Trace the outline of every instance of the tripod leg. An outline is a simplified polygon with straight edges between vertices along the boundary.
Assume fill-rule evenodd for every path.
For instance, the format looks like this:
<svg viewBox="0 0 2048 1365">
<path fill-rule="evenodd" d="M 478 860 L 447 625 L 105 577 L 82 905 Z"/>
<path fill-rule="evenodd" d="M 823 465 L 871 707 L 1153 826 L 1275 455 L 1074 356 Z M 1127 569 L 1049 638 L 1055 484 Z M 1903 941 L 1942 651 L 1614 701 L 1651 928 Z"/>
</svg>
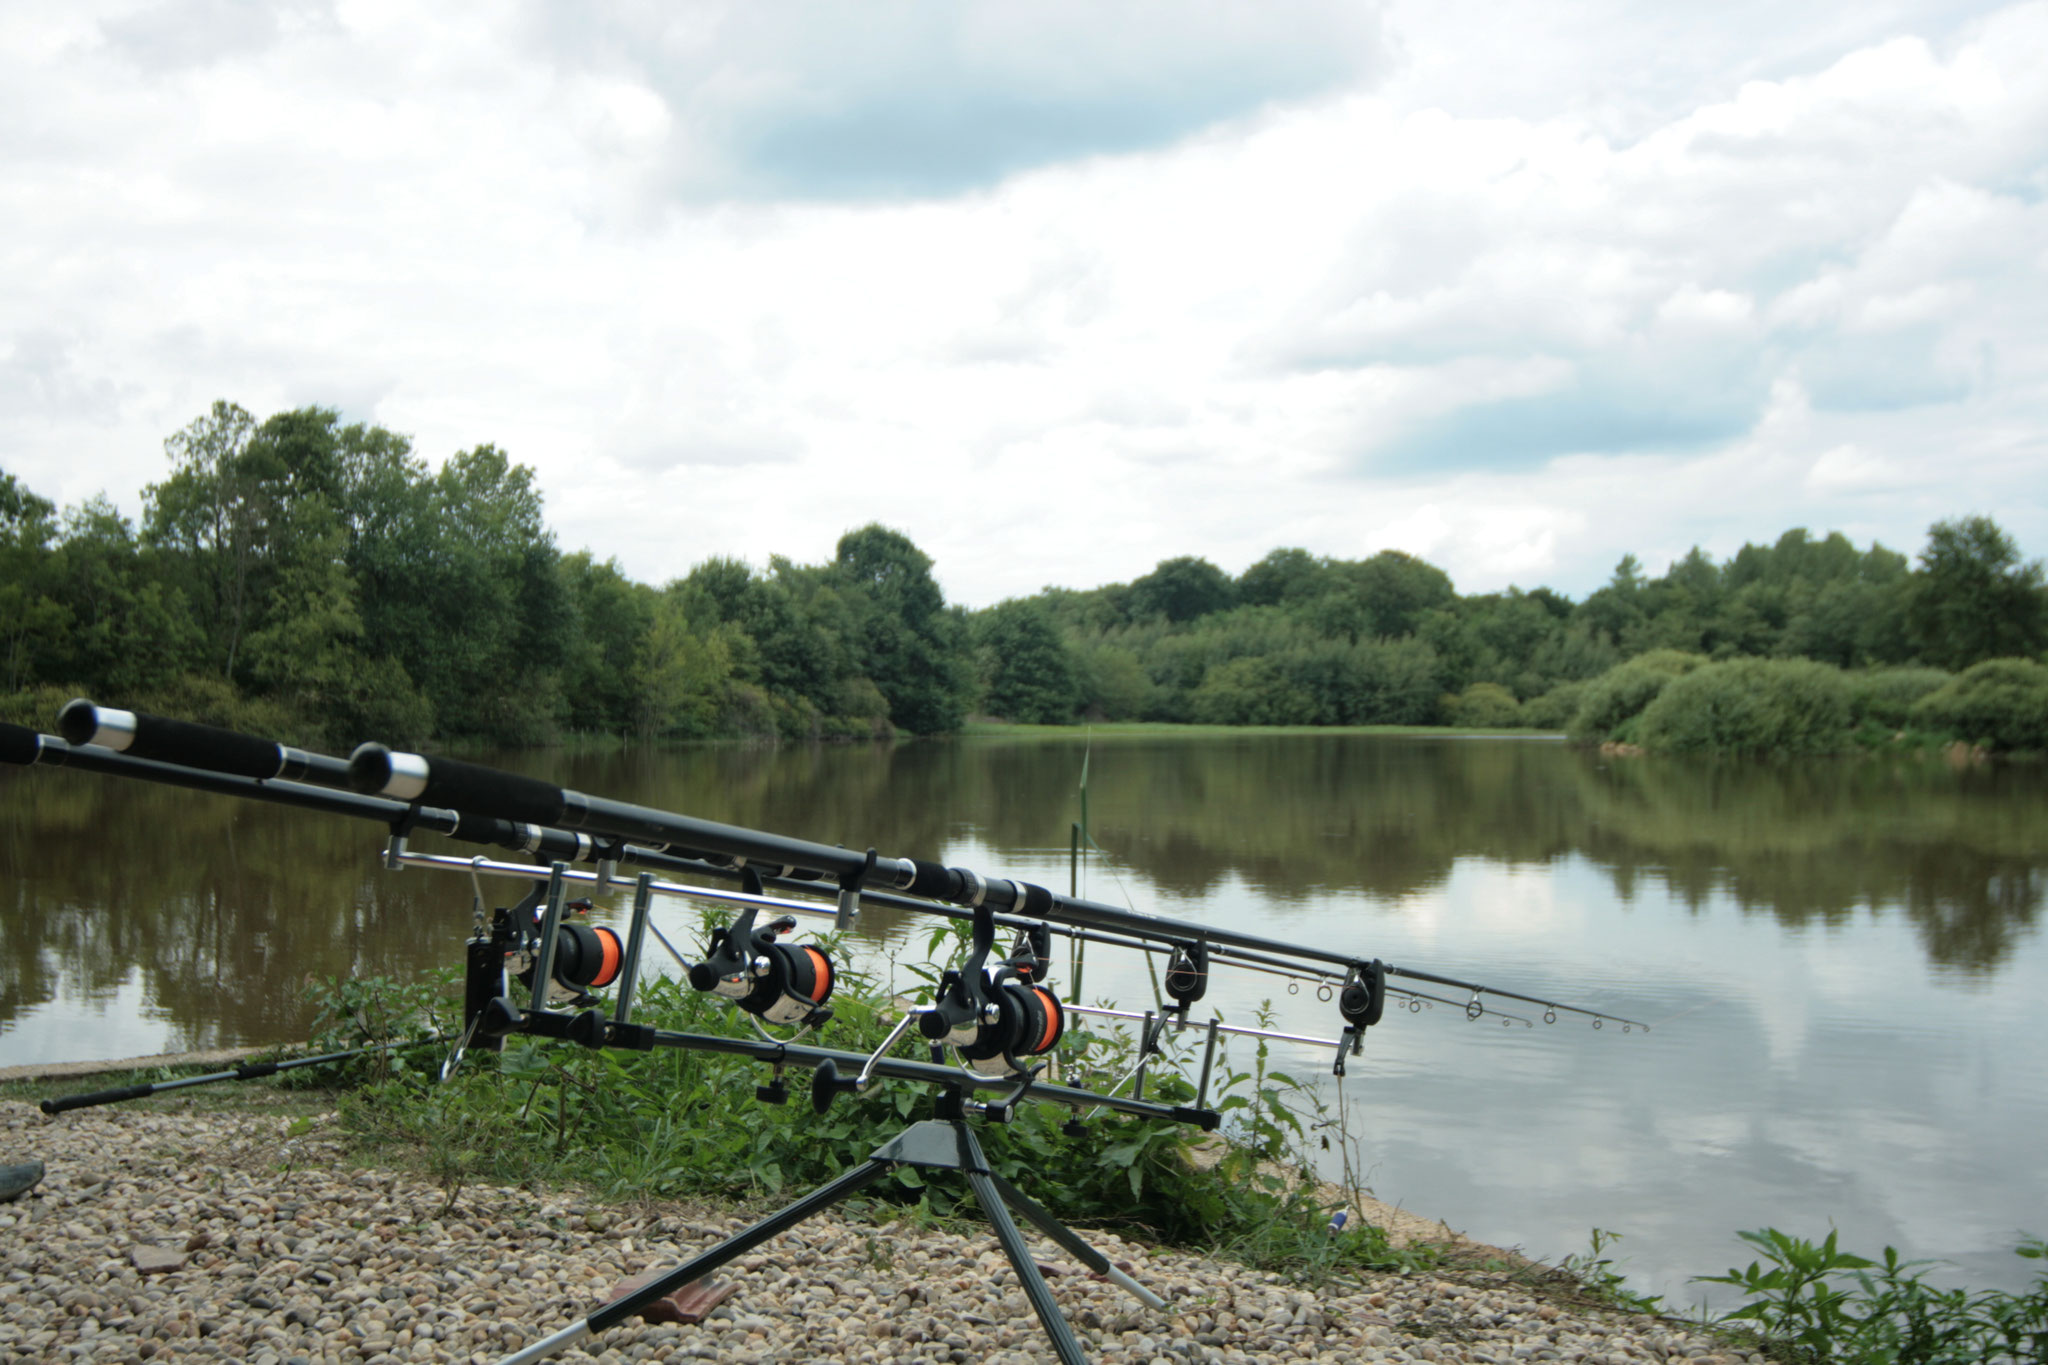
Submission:
<svg viewBox="0 0 2048 1365">
<path fill-rule="evenodd" d="M 1000 1176 L 991 1172 L 989 1178 L 1003 1199 L 1045 1235 L 1096 1273 L 1104 1276 L 1132 1294 L 1149 1308 L 1162 1311 L 1168 1308 L 1167 1303 L 1126 1274 L 1042 1207 Z"/>
<path fill-rule="evenodd" d="M 530 1365 L 632 1316 L 647 1304 L 666 1296 L 879 1179 L 893 1170 L 893 1162 L 872 1159 L 662 1276 L 591 1314 L 588 1318 L 504 1358 L 499 1365 Z"/>
<path fill-rule="evenodd" d="M 1060 1359 L 1066 1365 L 1088 1365 L 1080 1344 L 1052 1296 L 1006 1206 L 993 1176 L 985 1171 L 962 1170 L 972 1188 Z"/>
</svg>

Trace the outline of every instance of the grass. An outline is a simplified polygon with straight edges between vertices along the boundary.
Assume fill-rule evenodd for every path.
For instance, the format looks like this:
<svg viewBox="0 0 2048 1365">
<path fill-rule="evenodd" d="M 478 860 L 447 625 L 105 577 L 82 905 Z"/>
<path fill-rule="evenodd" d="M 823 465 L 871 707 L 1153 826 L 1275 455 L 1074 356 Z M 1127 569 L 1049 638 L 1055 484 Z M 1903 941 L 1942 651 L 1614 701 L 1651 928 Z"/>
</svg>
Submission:
<svg viewBox="0 0 2048 1365">
<path fill-rule="evenodd" d="M 734 1061 L 735 1076 L 686 1092 L 634 1071 L 631 1057 L 515 1042 L 499 1065 L 470 1066 L 452 1085 L 428 1087 L 439 1047 L 407 1066 L 318 1076 L 314 1067 L 279 1078 L 195 1086 L 123 1103 L 159 1113 L 250 1113 L 309 1121 L 339 1108 L 358 1163 L 410 1170 L 441 1183 L 447 1215 L 471 1180 L 580 1188 L 600 1202 L 640 1206 L 653 1199 L 699 1209 L 765 1210 L 863 1157 L 879 1139 L 924 1111 L 915 1087 L 895 1086 L 813 1117 L 798 1092 L 788 1107 L 757 1105 L 741 1082 L 760 1068 Z M 1508 1285 L 1569 1310 L 1664 1316 L 1660 1300 L 1631 1290 L 1610 1253 L 1620 1235 L 1594 1228 L 1589 1251 L 1552 1267 L 1467 1246 L 1393 1248 L 1376 1228 L 1328 1236 L 1328 1210 L 1306 1182 L 1261 1154 L 1292 1155 L 1285 1140 L 1296 1126 L 1270 1104 L 1251 1117 L 1231 1155 L 1207 1170 L 1184 1158 L 1189 1129 L 1101 1120 L 1076 1139 L 1023 1115 L 1009 1128 L 980 1130 L 993 1164 L 1076 1226 L 1105 1225 L 1144 1240 L 1196 1246 L 1312 1286 L 1375 1270 L 1419 1271 L 1476 1285 Z M 1874 1259 L 1841 1249 L 1834 1234 L 1817 1243 L 1769 1229 L 1738 1234 L 1760 1258 L 1723 1274 L 1695 1278 L 1741 1290 L 1744 1301 L 1716 1319 L 1688 1324 L 1786 1365 L 2036 1365 L 2048 1362 L 2048 1242 L 2027 1238 L 2016 1254 L 2045 1264 L 2031 1288 L 2020 1293 L 1931 1286 L 1928 1262 L 1903 1261 L 1892 1247 Z M 963 1189 L 911 1177 L 847 1212 L 877 1221 L 946 1224 L 967 1221 Z M 28 1102 L 168 1080 L 223 1068 L 195 1066 L 0 1083 L 0 1099 Z M 1256 1108 L 1253 1095 L 1287 1093 L 1291 1082 L 1257 1062 L 1231 1078 L 1238 1111 Z M 658 1069 L 720 1064 L 699 1054 L 659 1053 L 644 1059 Z"/>
</svg>

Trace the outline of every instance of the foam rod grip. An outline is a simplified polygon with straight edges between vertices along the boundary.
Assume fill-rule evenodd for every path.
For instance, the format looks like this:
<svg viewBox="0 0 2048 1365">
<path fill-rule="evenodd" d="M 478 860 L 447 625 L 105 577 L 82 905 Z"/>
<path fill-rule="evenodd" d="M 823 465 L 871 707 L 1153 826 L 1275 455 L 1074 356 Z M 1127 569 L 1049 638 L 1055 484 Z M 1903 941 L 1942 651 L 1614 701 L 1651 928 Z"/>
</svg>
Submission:
<svg viewBox="0 0 2048 1365">
<path fill-rule="evenodd" d="M 278 743 L 216 727 L 136 712 L 117 711 L 80 699 L 68 703 L 59 714 L 60 733 L 72 744 L 98 744 L 141 758 L 260 780 L 277 777 L 282 767 L 282 752 Z"/>
<path fill-rule="evenodd" d="M 0 722 L 0 760 L 11 764 L 28 765 L 36 762 L 41 750 L 41 735 L 36 731 L 9 723 Z"/>
<path fill-rule="evenodd" d="M 358 792 L 447 808 L 459 813 L 543 825 L 559 824 L 565 809 L 564 791 L 557 785 L 483 766 L 445 758 L 394 751 L 381 744 L 369 743 L 359 746 L 350 757 L 350 782 Z"/>
</svg>

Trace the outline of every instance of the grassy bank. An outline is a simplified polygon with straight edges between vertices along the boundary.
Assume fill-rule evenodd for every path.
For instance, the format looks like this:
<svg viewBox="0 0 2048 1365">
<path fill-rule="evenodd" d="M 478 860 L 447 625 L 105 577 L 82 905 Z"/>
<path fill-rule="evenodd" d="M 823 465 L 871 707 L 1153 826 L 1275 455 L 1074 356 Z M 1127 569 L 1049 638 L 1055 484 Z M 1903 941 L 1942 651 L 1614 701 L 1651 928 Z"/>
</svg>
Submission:
<svg viewBox="0 0 2048 1365">
<path fill-rule="evenodd" d="M 288 1085 L 277 1079 L 188 1087 L 129 1104 L 172 1113 L 253 1113 L 278 1121 L 286 1138 L 327 1128 L 338 1108 L 357 1162 L 430 1174 L 453 1209 L 471 1182 L 565 1189 L 624 1206 L 659 1200 L 760 1211 L 862 1159 L 874 1141 L 922 1112 L 912 1086 L 843 1123 L 756 1104 L 745 1083 L 762 1077 L 756 1066 L 703 1093 L 668 1092 L 641 1068 L 629 1081 L 683 1125 L 675 1133 L 616 1125 L 635 1097 L 601 1106 L 583 1086 L 609 1076 L 618 1089 L 630 1085 L 607 1064 L 559 1043 L 551 1055 L 516 1047 L 501 1066 L 472 1066 L 455 1084 L 429 1092 L 425 1079 L 440 1057 L 438 1045 L 399 1063 L 294 1073 Z M 1116 1164 L 1136 1125 L 1110 1124 L 1091 1139 L 987 1127 L 980 1130 L 995 1165 L 1076 1224 L 1209 1250 L 1313 1284 L 1371 1270 L 1427 1271 L 1427 1278 L 1518 1286 L 1559 1304 L 1662 1316 L 1661 1302 L 1633 1291 L 1610 1255 L 1616 1235 L 1595 1229 L 1590 1250 L 1553 1268 L 1446 1246 L 1397 1249 L 1355 1219 L 1341 1238 L 1325 1232 L 1327 1207 L 1267 1163 L 1198 1164 L 1182 1143 L 1144 1143 L 1128 1168 Z M 1766 1229 L 1738 1234 L 1758 1257 L 1745 1268 L 1697 1278 L 1737 1289 L 1742 1302 L 1710 1323 L 1734 1350 L 1757 1351 L 1784 1365 L 1973 1365 L 2048 1361 L 2048 1244 L 2029 1238 L 2016 1251 L 2044 1267 L 2029 1290 L 2015 1292 L 1935 1287 L 1928 1263 L 1902 1261 L 1890 1247 L 1876 1258 Z M 23 1102 L 170 1080 L 202 1067 L 0 1083 L 0 1099 Z M 909 1181 L 887 1188 L 865 1208 L 869 1218 L 926 1224 L 953 1221 L 953 1190 Z M 1235 1197 L 1239 1204 L 1211 1228 L 1161 1228 L 1161 1205 L 1179 1199 L 1212 1210 Z M 1136 1193 L 1068 1189 L 1070 1180 L 1106 1163 L 1113 1183 L 1137 1179 Z M 789 1147 L 792 1122 L 805 1136 L 805 1152 Z M 1246 1216 L 1269 1225 L 1252 1233 Z"/>
</svg>

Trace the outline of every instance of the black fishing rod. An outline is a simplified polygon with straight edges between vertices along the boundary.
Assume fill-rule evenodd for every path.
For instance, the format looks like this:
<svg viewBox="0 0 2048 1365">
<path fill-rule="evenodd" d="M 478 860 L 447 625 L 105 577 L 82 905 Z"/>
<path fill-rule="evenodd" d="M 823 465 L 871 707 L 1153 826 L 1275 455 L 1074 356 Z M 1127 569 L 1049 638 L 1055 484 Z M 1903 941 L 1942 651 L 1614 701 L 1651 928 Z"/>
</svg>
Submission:
<svg viewBox="0 0 2048 1365">
<path fill-rule="evenodd" d="M 369 820 L 410 832 L 427 832 L 533 855 L 540 865 L 498 864 L 392 850 L 389 864 L 482 870 L 546 877 L 546 861 L 617 863 L 738 881 L 748 865 L 743 859 L 722 862 L 562 830 L 355 793 L 349 786 L 348 761 L 209 726 L 98 706 L 82 700 L 68 704 L 59 717 L 63 738 L 0 723 L 0 761 L 28 765 L 63 766 Z M 878 907 L 970 921 L 972 909 L 866 888 L 859 900 Z M 1057 936 L 1157 954 L 1173 951 L 1150 940 L 1060 924 L 1046 925 Z M 763 881 L 774 889 L 819 895 L 822 875 L 785 867 Z M 1336 973 L 1307 971 L 1282 959 L 1218 950 L 1302 980 L 1337 980 Z M 738 901 L 753 899 L 663 883 L 657 892 Z M 1017 915 L 998 915 L 998 926 L 1021 931 L 1044 922 Z M 835 914 L 810 903 L 789 903 L 785 908 L 810 913 Z M 606 886 L 614 879 L 602 872 L 572 876 Z"/>
<path fill-rule="evenodd" d="M 503 820 L 376 797 L 295 780 L 263 778 L 220 771 L 207 765 L 190 765 L 41 733 L 0 721 L 0 762 L 26 766 L 62 767 L 120 776 L 320 812 L 372 820 L 384 825 L 445 835 L 458 840 L 571 860 L 591 857 L 597 846 L 588 836 L 547 830 Z M 300 769 L 308 778 L 331 775 L 332 769 Z"/>
<path fill-rule="evenodd" d="M 1091 931 L 1157 944 L 1177 957 L 1208 956 L 1317 985 L 1337 999 L 1354 1052 L 1366 1026 L 1379 1022 L 1389 988 L 1411 1003 L 1459 1003 L 1387 984 L 1391 976 L 1469 991 L 1462 1008 L 1470 1018 L 1504 1014 L 1485 1005 L 1487 994 L 1543 1007 L 1547 1024 L 1561 1011 L 1647 1030 L 1642 1021 L 1317 947 L 1126 910 L 1050 891 L 1046 888 L 910 858 L 880 856 L 592 796 L 486 766 L 363 744 L 347 762 L 207 726 L 96 706 L 81 699 L 64 707 L 59 725 L 74 743 L 123 745 L 131 752 L 198 768 L 227 768 L 257 780 L 268 774 L 301 774 L 309 781 L 337 785 L 423 813 L 416 826 L 452 834 L 467 821 L 473 842 L 491 842 L 555 860 L 615 862 L 629 856 L 640 865 L 732 876 L 751 867 L 772 881 L 808 892 L 814 882 L 837 883 L 839 928 L 850 924 L 863 900 L 958 918 L 986 908 L 1017 929 L 1037 922 L 1068 936 Z"/>
<path fill-rule="evenodd" d="M 80 1095 L 41 1100 L 38 1108 L 47 1116 L 74 1110 L 137 1099 L 196 1086 L 224 1082 L 258 1079 L 305 1067 L 334 1063 L 372 1054 L 415 1047 L 433 1046 L 448 1041 L 443 1036 L 373 1045 L 350 1050 L 288 1060 L 244 1063 L 228 1070 L 166 1081 L 122 1087 Z"/>
</svg>

